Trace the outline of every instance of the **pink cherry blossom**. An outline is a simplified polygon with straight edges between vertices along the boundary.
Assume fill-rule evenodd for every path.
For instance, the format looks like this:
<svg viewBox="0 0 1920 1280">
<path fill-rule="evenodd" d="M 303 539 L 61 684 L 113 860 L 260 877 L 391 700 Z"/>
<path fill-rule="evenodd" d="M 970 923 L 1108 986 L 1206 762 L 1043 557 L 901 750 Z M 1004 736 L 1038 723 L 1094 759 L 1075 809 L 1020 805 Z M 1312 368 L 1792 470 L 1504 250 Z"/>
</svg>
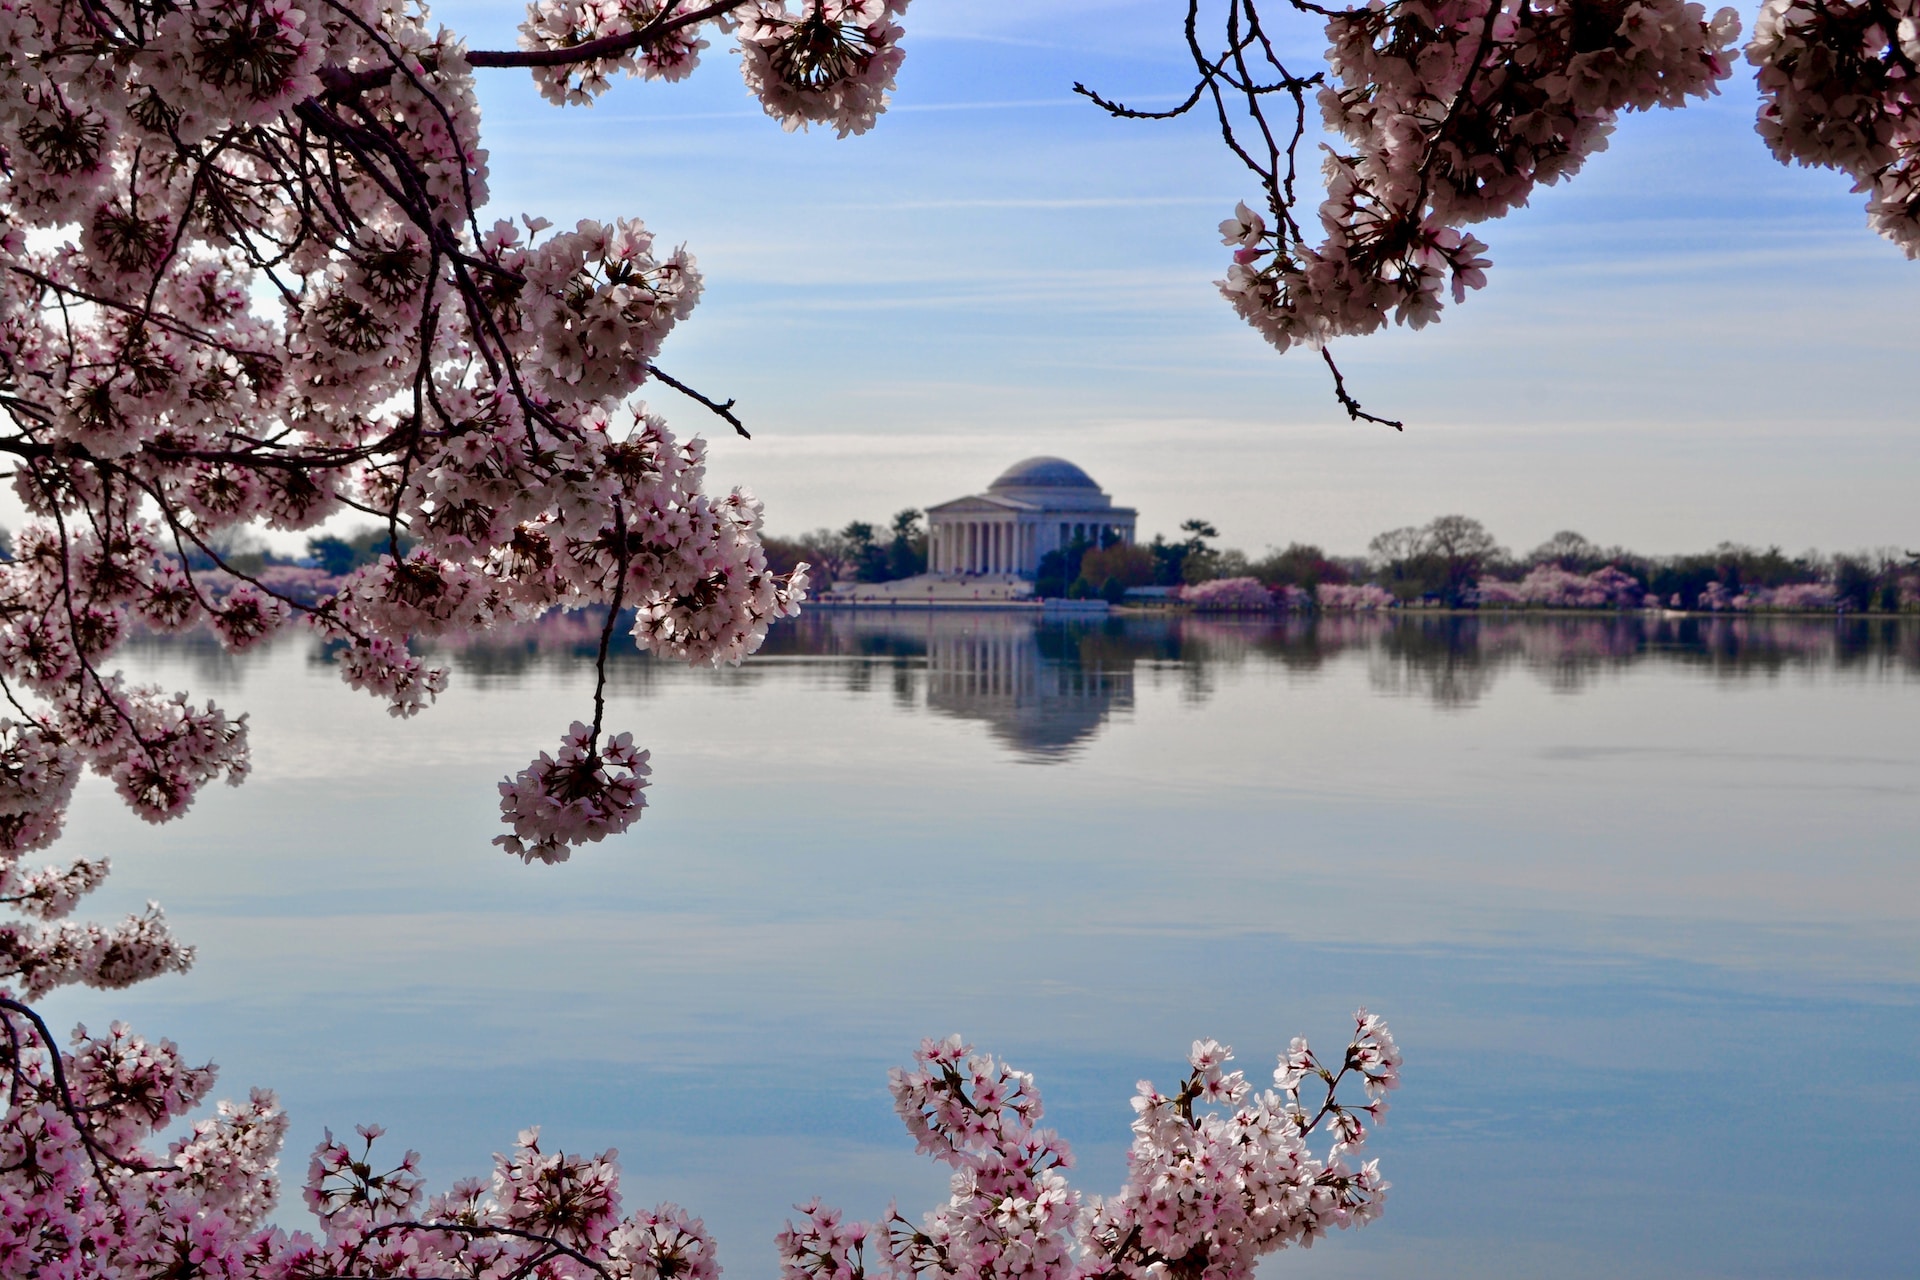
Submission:
<svg viewBox="0 0 1920 1280">
<path fill-rule="evenodd" d="M 871 130 L 884 107 L 905 53 L 900 46 L 902 30 L 893 19 L 906 11 L 908 0 L 752 0 L 740 10 L 738 37 L 744 78 L 767 112 L 790 131 L 816 123 L 829 125 L 842 137 Z"/>
<path fill-rule="evenodd" d="M 1608 566 L 1589 574 L 1577 574 L 1552 564 L 1543 564 L 1532 569 L 1517 583 L 1488 578 L 1481 580 L 1471 595 L 1474 602 L 1482 606 L 1532 606 L 1552 608 L 1638 608 L 1646 593 L 1637 579 L 1616 567 Z"/>
<path fill-rule="evenodd" d="M 1315 589 L 1315 602 L 1320 609 L 1330 612 L 1372 611 L 1392 607 L 1396 598 L 1386 589 L 1375 584 L 1347 584 L 1321 583 Z"/>
<path fill-rule="evenodd" d="M 1187 1079 L 1170 1095 L 1142 1080 L 1133 1102 L 1135 1116 L 1126 1183 L 1112 1198 L 1082 1196 L 1067 1180 L 1073 1153 L 1057 1134 L 1038 1125 L 1045 1112 L 1033 1078 L 955 1039 L 925 1042 L 912 1069 L 893 1071 L 890 1083 L 897 1110 L 920 1151 L 952 1167 L 951 1197 L 916 1223 L 894 1208 L 874 1224 L 846 1222 L 838 1211 L 812 1200 L 778 1237 L 783 1280 L 857 1280 L 869 1274 L 978 1280 L 1022 1276 L 1093 1280 L 1097 1277 L 1248 1277 L 1258 1257 L 1378 1217 L 1388 1188 L 1375 1162 L 1352 1162 L 1385 1109 L 1379 1095 L 1398 1086 L 1401 1053 L 1382 1020 L 1361 1010 L 1341 1063 L 1329 1070 L 1299 1038 L 1280 1060 L 1276 1090 L 1255 1093 L 1241 1072 L 1226 1070 L 1232 1051 L 1214 1040 L 1194 1041 Z M 1308 1139 L 1323 1129 L 1334 1139 L 1323 1157 L 1308 1150 Z M 1352 1078 L 1368 1099 L 1354 1106 L 1339 1091 Z"/>
<path fill-rule="evenodd" d="M 716 1280 L 716 1247 L 699 1220 L 673 1204 L 626 1212 L 616 1151 L 585 1155 L 544 1145 L 538 1127 L 523 1130 L 486 1179 L 465 1179 L 430 1195 L 415 1151 L 387 1154 L 380 1125 L 361 1125 L 347 1142 L 327 1132 L 310 1156 L 301 1193 L 318 1229 L 289 1231 L 266 1222 L 279 1201 L 278 1162 L 288 1124 L 273 1095 L 261 1089 L 196 1117 L 217 1082 L 213 1066 L 193 1066 L 169 1040 L 149 1041 L 118 1022 L 100 1036 L 78 1027 L 63 1051 L 38 1012 L 0 988 L 0 1022 L 5 1024 L 6 1121 L 0 1128 L 0 1265 L 8 1275 L 63 1276 L 183 1274 L 241 1280 L 396 1274 L 450 1280 L 540 1274 L 563 1280 Z M 1376 1162 L 1354 1163 L 1398 1082 L 1401 1054 L 1384 1022 L 1362 1010 L 1337 1069 L 1322 1064 L 1299 1038 L 1280 1060 L 1276 1089 L 1255 1093 L 1218 1041 L 1195 1041 L 1186 1078 L 1171 1095 L 1140 1083 L 1126 1182 L 1113 1198 L 1086 1197 L 1068 1183 L 1073 1153 L 1056 1132 L 1039 1126 L 1045 1111 L 1033 1078 L 955 1038 L 925 1042 L 912 1067 L 890 1073 L 894 1105 L 918 1148 L 951 1168 L 951 1197 L 916 1223 L 893 1208 L 878 1222 L 854 1222 L 813 1199 L 774 1241 L 782 1277 L 856 1279 L 869 1273 L 981 1280 L 1021 1277 L 1249 1276 L 1258 1257 L 1379 1216 L 1387 1189 Z M 1354 1105 L 1340 1091 L 1352 1077 L 1368 1100 Z M 1321 1131 L 1332 1140 L 1322 1156 L 1308 1146 Z M 153 1146 L 163 1129 L 178 1133 L 162 1153 Z"/>
<path fill-rule="evenodd" d="M 1270 612 L 1277 606 L 1272 592 L 1257 579 L 1248 576 L 1213 580 L 1181 588 L 1179 598 L 1196 610 L 1232 612 Z"/>
</svg>

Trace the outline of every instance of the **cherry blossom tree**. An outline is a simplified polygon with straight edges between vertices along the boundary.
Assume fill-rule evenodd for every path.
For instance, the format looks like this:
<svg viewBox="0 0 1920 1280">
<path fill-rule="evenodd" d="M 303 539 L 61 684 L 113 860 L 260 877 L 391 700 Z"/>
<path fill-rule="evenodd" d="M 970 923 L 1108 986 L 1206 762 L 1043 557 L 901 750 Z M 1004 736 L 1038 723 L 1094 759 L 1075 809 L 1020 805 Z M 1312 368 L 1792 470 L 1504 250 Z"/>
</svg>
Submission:
<svg viewBox="0 0 1920 1280">
<path fill-rule="evenodd" d="M 1257 579 L 1245 576 L 1210 580 L 1206 582 L 1181 588 L 1179 598 L 1195 609 L 1205 611 L 1267 612 L 1276 608 L 1275 595 Z"/>
<path fill-rule="evenodd" d="M 1646 590 L 1636 578 L 1615 566 L 1607 566 L 1588 574 L 1573 573 L 1554 564 L 1542 564 L 1535 567 L 1517 582 L 1483 578 L 1469 594 L 1471 601 L 1481 606 L 1535 605 L 1552 608 L 1596 608 L 1627 609 L 1640 607 Z"/>
<path fill-rule="evenodd" d="M 1388 590 L 1375 584 L 1344 584 L 1322 583 L 1315 590 L 1315 602 L 1321 610 L 1331 612 L 1350 612 L 1373 611 L 1389 608 L 1396 603 L 1396 598 Z"/>
<path fill-rule="evenodd" d="M 637 219 L 553 229 L 539 217 L 483 222 L 488 173 L 473 82 L 475 67 L 527 67 L 555 101 L 586 101 L 618 70 L 668 80 L 684 75 L 717 30 L 739 41 L 749 83 L 782 121 L 867 128 L 899 61 L 896 4 L 534 5 L 516 51 L 471 51 L 408 0 L 221 0 L 195 5 L 39 0 L 5 9 L 0 124 L 6 183 L 0 251 L 0 401 L 15 490 L 33 518 L 0 576 L 0 684 L 17 715 L 0 725 L 0 749 L 18 798 L 0 828 L 0 844 L 22 851 L 52 840 L 75 773 L 91 767 L 150 821 L 178 815 L 208 780 L 240 781 L 249 767 L 245 718 L 127 681 L 104 665 L 130 627 L 210 627 L 230 649 L 256 645 L 296 618 L 339 649 L 339 673 L 407 717 L 431 704 L 447 677 L 410 653 L 411 639 L 589 605 L 605 609 L 601 679 L 590 718 L 501 787 L 506 849 L 543 862 L 628 827 L 643 807 L 647 754 L 604 727 L 604 652 L 624 607 L 643 648 L 691 662 L 737 662 L 805 595 L 806 568 L 769 573 L 759 541 L 760 507 L 748 492 L 707 493 L 701 442 L 678 440 L 658 413 L 629 398 L 649 382 L 686 395 L 738 427 L 732 408 L 681 385 L 654 362 L 666 337 L 698 302 L 702 276 L 687 249 L 660 246 Z M 222 552 L 235 528 L 306 529 L 353 509 L 381 520 L 392 551 L 319 599 L 245 572 Z M 194 572 L 196 551 L 219 573 Z"/>
</svg>

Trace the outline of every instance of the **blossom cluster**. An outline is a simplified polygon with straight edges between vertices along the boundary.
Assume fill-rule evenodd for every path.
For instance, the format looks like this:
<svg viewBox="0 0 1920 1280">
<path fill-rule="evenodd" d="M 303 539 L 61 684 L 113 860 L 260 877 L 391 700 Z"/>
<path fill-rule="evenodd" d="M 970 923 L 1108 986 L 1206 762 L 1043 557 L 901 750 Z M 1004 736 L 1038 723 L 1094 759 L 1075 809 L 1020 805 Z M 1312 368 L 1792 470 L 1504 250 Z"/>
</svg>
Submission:
<svg viewBox="0 0 1920 1280">
<path fill-rule="evenodd" d="M 679 81 L 691 74 L 709 43 L 700 33 L 703 21 L 698 12 L 707 6 L 679 0 L 532 0 L 520 29 L 519 47 L 527 51 L 569 50 L 596 41 L 657 28 L 659 38 L 603 55 L 533 68 L 532 75 L 543 97 L 557 105 L 586 105 L 609 88 L 615 71 L 648 80 Z"/>
<path fill-rule="evenodd" d="M 1920 7 L 1907 0 L 1766 0 L 1757 19 L 1746 57 L 1755 66 L 1762 99 L 1756 129 L 1781 162 L 1839 169 L 1855 179 L 1855 190 L 1867 193 L 1869 225 L 1914 257 L 1920 257 Z"/>
<path fill-rule="evenodd" d="M 542 1148 L 537 1128 L 524 1131 L 510 1153 L 497 1156 L 491 1180 L 464 1180 L 429 1198 L 413 1151 L 385 1169 L 375 1153 L 378 1126 L 361 1127 L 353 1146 L 326 1135 L 310 1159 L 303 1194 L 320 1230 L 289 1232 L 266 1221 L 279 1196 L 277 1168 L 287 1120 L 272 1094 L 256 1089 L 245 1103 L 220 1102 L 212 1115 L 191 1121 L 161 1154 L 148 1145 L 158 1132 L 200 1107 L 216 1082 L 215 1068 L 189 1065 L 172 1041 L 147 1041 L 117 1022 L 102 1036 L 78 1028 L 66 1050 L 50 1043 L 44 1024 L 28 1006 L 7 999 L 0 1009 L 10 1034 L 0 1046 L 0 1069 L 9 1086 L 6 1122 L 0 1129 L 0 1273 L 51 1279 L 170 1275 L 242 1280 L 298 1280 L 303 1277 L 397 1275 L 470 1279 L 536 1274 L 556 1280 L 715 1280 L 720 1271 L 703 1224 L 672 1204 L 623 1213 L 614 1151 L 587 1158 Z"/>
<path fill-rule="evenodd" d="M 811 1201 L 778 1238 L 783 1280 L 864 1280 L 869 1266 L 891 1278 L 1082 1280 L 1186 1275 L 1224 1279 L 1251 1275 L 1258 1257 L 1378 1217 L 1388 1187 L 1374 1161 L 1353 1162 L 1399 1081 L 1401 1054 L 1383 1021 L 1362 1009 L 1341 1060 L 1326 1064 L 1299 1038 L 1280 1059 L 1270 1089 L 1256 1091 L 1241 1071 L 1229 1069 L 1232 1051 L 1213 1039 L 1193 1042 L 1187 1078 L 1169 1095 L 1142 1080 L 1136 1094 L 1126 1183 L 1112 1198 L 1084 1197 L 1066 1181 L 1073 1154 L 1060 1135 L 1039 1125 L 1044 1110 L 1033 1078 L 953 1037 L 924 1042 L 912 1070 L 896 1070 L 889 1081 L 897 1110 L 919 1150 L 952 1167 L 950 1198 L 916 1223 L 893 1208 L 876 1224 L 849 1222 L 835 1209 Z M 1323 1156 L 1309 1151 L 1308 1138 L 1323 1130 L 1332 1140 Z M 1340 1096 L 1348 1082 L 1364 1091 L 1361 1103 Z"/>
<path fill-rule="evenodd" d="M 1735 588 L 1719 582 L 1708 584 L 1698 598 L 1698 608 L 1712 611 L 1758 611 L 1813 612 L 1832 611 L 1841 608 L 1836 588 L 1830 583 L 1789 583 L 1777 587 L 1751 586 Z"/>
<path fill-rule="evenodd" d="M 1389 590 L 1376 584 L 1348 584 L 1322 583 L 1315 588 L 1315 600 L 1320 610 L 1332 612 L 1349 612 L 1372 611 L 1388 608 L 1395 604 L 1395 598 Z"/>
<path fill-rule="evenodd" d="M 909 0 L 756 0 L 741 13 L 739 32 L 743 76 L 768 113 L 790 131 L 814 123 L 832 126 L 840 137 L 867 132 L 884 109 L 904 54 L 899 44 L 903 29 L 893 20 L 904 12 Z"/>
<path fill-rule="evenodd" d="M 24 853 L 50 843 L 58 834 L 65 805 L 82 766 L 79 752 L 31 726 L 0 718 L 0 904 L 18 917 L 0 921 L 0 997 L 16 990 L 33 999 L 59 987 L 80 984 L 109 989 L 122 988 L 160 974 L 183 971 L 191 965 L 195 951 L 173 938 L 156 903 L 112 926 L 70 920 L 78 904 L 104 882 L 111 868 L 107 859 L 79 859 L 66 866 L 26 866 Z"/>
<path fill-rule="evenodd" d="M 530 52 L 583 50 L 580 56 L 533 71 L 543 96 L 557 104 L 587 104 L 608 88 L 616 71 L 647 79 L 674 81 L 689 75 L 710 42 L 699 34 L 707 23 L 736 37 L 744 80 L 768 114 L 790 131 L 821 123 L 843 136 L 867 132 L 884 109 L 904 55 L 898 21 L 909 0 L 742 0 L 728 5 L 698 0 L 533 0 L 520 30 L 520 47 Z M 581 47 L 610 45 L 620 46 L 589 56 Z M 656 37 L 638 45 L 626 39 L 653 32 Z"/>
<path fill-rule="evenodd" d="M 1642 603 L 1646 591 L 1637 579 L 1616 567 L 1608 566 L 1589 574 L 1574 573 L 1551 563 L 1535 566 L 1518 582 L 1482 578 L 1471 595 L 1472 601 L 1482 606 L 1534 606 L 1550 608 L 1638 608 Z"/>
<path fill-rule="evenodd" d="M 1729 74 L 1740 22 L 1731 8 L 1707 17 L 1702 5 L 1684 0 L 1645 0 L 1597 7 L 1572 0 L 1377 0 L 1328 14 L 1328 78 L 1317 93 L 1324 126 L 1337 140 L 1322 164 L 1327 194 L 1317 213 L 1324 238 L 1314 245 L 1292 215 L 1292 179 L 1265 173 L 1270 195 L 1265 211 L 1241 204 L 1219 230 L 1234 254 L 1221 290 L 1238 312 L 1280 350 L 1374 331 L 1391 321 L 1418 328 L 1437 318 L 1448 293 L 1457 302 L 1485 283 L 1486 247 L 1463 228 L 1525 205 L 1536 186 L 1569 177 L 1605 142 L 1620 112 L 1678 105 L 1711 94 Z"/>
<path fill-rule="evenodd" d="M 118 1022 L 99 1036 L 78 1028 L 66 1050 L 51 1042 L 44 1023 L 25 1006 L 6 998 L 0 1012 L 9 1033 L 0 1050 L 0 1071 L 9 1083 L 6 1122 L 0 1129 L 0 1273 L 56 1279 L 164 1274 L 242 1276 L 242 1252 L 275 1202 L 274 1166 L 286 1121 L 271 1095 L 256 1090 L 246 1103 L 221 1103 L 213 1116 L 190 1123 L 161 1156 L 145 1145 L 155 1134 L 200 1105 L 214 1083 L 214 1069 L 189 1065 L 171 1041 L 146 1041 Z"/>
<path fill-rule="evenodd" d="M 20 0 L 0 13 L 0 450 L 31 521 L 0 573 L 0 681 L 19 713 L 0 727 L 0 853 L 12 857 L 50 842 L 80 770 L 106 775 L 131 807 L 156 822 L 181 813 L 208 780 L 241 780 L 249 768 L 246 719 L 116 675 L 109 660 L 130 629 L 204 627 L 241 650 L 298 621 L 327 641 L 343 679 L 409 716 L 432 704 L 448 676 L 416 655 L 416 639 L 589 606 L 631 618 L 639 645 L 691 663 L 737 663 L 805 596 L 806 573 L 772 574 L 760 545 L 761 507 L 749 492 L 708 493 L 702 442 L 678 439 L 634 394 L 659 381 L 732 415 L 654 367 L 663 344 L 699 301 L 702 276 L 686 248 L 661 246 L 639 220 L 479 222 L 489 178 L 473 78 L 474 65 L 532 65 L 541 77 L 572 74 L 521 53 L 474 54 L 410 0 L 193 0 L 152 13 L 93 0 Z M 638 0 L 567 7 L 542 1 L 529 13 L 530 43 L 548 51 L 614 34 L 632 68 L 670 80 L 692 65 L 708 23 L 739 31 L 760 62 L 804 76 L 804 110 L 873 115 L 898 62 L 897 3 L 815 4 L 795 16 L 776 4 Z M 553 860 L 569 845 L 619 831 L 638 813 L 636 755 L 587 746 L 582 767 L 545 757 L 509 780 L 507 848 Z M 380 517 L 394 552 L 337 583 L 301 570 L 246 571 L 222 552 L 242 529 L 308 530 L 349 509 Z M 604 740 L 599 698 L 588 742 Z"/>
<path fill-rule="evenodd" d="M 630 734 L 611 735 L 597 745 L 591 727 L 575 721 L 555 758 L 544 752 L 518 776 L 499 784 L 502 812 L 514 833 L 496 837 L 496 842 L 528 863 L 538 860 L 549 863 L 567 860 L 572 842 L 592 842 L 627 829 L 646 803 L 642 792 L 650 769 L 647 752 L 634 749 Z"/>
<path fill-rule="evenodd" d="M 1224 611 L 1265 612 L 1275 608 L 1274 594 L 1262 583 L 1252 576 L 1215 579 L 1182 587 L 1179 596 L 1180 600 L 1199 611 Z"/>
<path fill-rule="evenodd" d="M 1177 598 L 1199 612 L 1305 612 L 1316 609 L 1335 612 L 1366 611 L 1391 607 L 1397 602 L 1391 592 L 1375 584 L 1318 584 L 1312 591 L 1290 584 L 1269 587 L 1252 577 L 1215 579 L 1182 587 Z"/>
<path fill-rule="evenodd" d="M 700 1221 L 672 1203 L 630 1213 L 623 1207 L 616 1151 L 582 1156 L 543 1146 L 538 1128 L 524 1130 L 487 1179 L 467 1179 L 429 1196 L 416 1152 L 381 1155 L 379 1126 L 361 1126 L 349 1142 L 326 1133 L 308 1162 L 302 1196 L 319 1229 L 290 1231 L 267 1221 L 279 1198 L 278 1161 L 288 1122 L 272 1094 L 262 1091 L 192 1120 L 217 1081 L 214 1067 L 190 1065 L 171 1041 L 149 1041 L 119 1022 L 98 1036 L 78 1027 L 62 1049 L 34 1008 L 0 992 L 0 1074 L 6 1078 L 6 1123 L 0 1127 L 0 1273 L 53 1278 L 173 1275 L 249 1280 L 361 1275 L 480 1280 L 536 1275 L 561 1280 L 717 1280 L 716 1246 Z M 1038 1125 L 1044 1110 L 1032 1078 L 954 1038 L 924 1042 L 913 1067 L 890 1076 L 896 1109 L 921 1151 L 951 1166 L 951 1197 L 916 1225 L 895 1210 L 877 1224 L 852 1223 L 814 1200 L 775 1242 L 785 1280 L 862 1280 L 869 1263 L 893 1278 L 1081 1280 L 1178 1274 L 1223 1280 L 1249 1275 L 1258 1257 L 1378 1217 L 1387 1188 L 1374 1161 L 1355 1162 L 1399 1080 L 1400 1053 L 1382 1020 L 1361 1011 L 1341 1059 L 1324 1062 L 1299 1038 L 1279 1060 L 1272 1088 L 1256 1092 L 1218 1041 L 1194 1041 L 1186 1079 L 1170 1096 L 1140 1082 L 1126 1184 L 1114 1198 L 1083 1198 L 1064 1178 L 1073 1156 L 1059 1135 Z M 1331 1139 L 1323 1156 L 1307 1148 L 1316 1131 Z M 152 1145 L 164 1129 L 179 1126 L 163 1153 Z M 1343 1098 L 1342 1085 L 1360 1088 L 1365 1100 Z"/>
</svg>

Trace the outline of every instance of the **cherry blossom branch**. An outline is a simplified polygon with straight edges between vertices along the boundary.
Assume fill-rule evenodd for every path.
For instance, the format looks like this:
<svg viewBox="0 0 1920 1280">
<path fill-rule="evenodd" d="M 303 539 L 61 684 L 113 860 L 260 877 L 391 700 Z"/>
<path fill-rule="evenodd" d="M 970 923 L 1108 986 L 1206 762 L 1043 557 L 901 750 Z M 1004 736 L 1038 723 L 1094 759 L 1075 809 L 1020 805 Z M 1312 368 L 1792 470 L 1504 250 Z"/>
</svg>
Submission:
<svg viewBox="0 0 1920 1280">
<path fill-rule="evenodd" d="M 503 1225 L 480 1225 L 463 1223 L 404 1220 L 380 1224 L 369 1229 L 351 1255 L 357 1263 L 359 1253 L 366 1245 L 396 1232 L 411 1231 L 457 1235 L 475 1238 L 508 1238 L 538 1244 L 556 1256 L 565 1257 L 587 1268 L 603 1280 L 615 1280 L 612 1272 L 599 1260 L 549 1234 Z M 350 1272 L 326 1277 L 326 1280 L 366 1280 Z"/>
<path fill-rule="evenodd" d="M 1367 412 L 1347 390 L 1344 378 L 1333 357 L 1329 348 L 1322 346 L 1320 354 L 1332 377 L 1335 397 L 1353 420 L 1363 420 L 1390 427 L 1397 431 L 1404 431 L 1404 422 L 1377 416 Z"/>
<path fill-rule="evenodd" d="M 125 1160 L 102 1148 L 90 1130 L 87 1118 L 73 1098 L 55 1039 L 41 1015 L 33 1007 L 4 994 L 0 994 L 0 1009 L 26 1018 L 35 1028 L 53 1080 L 56 1104 L 73 1123 L 89 1158 L 96 1181 L 104 1190 L 109 1184 L 103 1161 L 136 1173 L 150 1173 L 158 1171 L 155 1167 Z M 17 1035 L 9 1020 L 0 1018 L 6 1024 L 10 1041 L 14 1049 L 14 1060 L 9 1064 L 12 1077 L 9 1088 L 9 1104 L 14 1106 L 23 1063 Z"/>
<path fill-rule="evenodd" d="M 664 7 L 654 19 L 631 32 L 612 34 L 563 48 L 501 51 L 471 51 L 465 56 L 470 66 L 492 68 L 551 68 L 616 57 L 659 41 L 678 30 L 695 26 L 743 7 L 747 0 L 716 0 L 704 7 L 681 14 L 674 14 L 671 7 Z"/>
<path fill-rule="evenodd" d="M 598 742 L 603 726 L 608 662 L 612 638 L 622 606 L 631 556 L 624 507 L 616 501 L 613 514 L 613 529 L 616 549 L 615 580 L 605 619 L 600 632 L 595 664 L 596 679 L 593 700 L 594 709 L 591 733 L 594 742 Z"/>
<path fill-rule="evenodd" d="M 1226 12 L 1227 35 L 1223 52 L 1209 57 L 1199 37 L 1200 0 L 1188 0 L 1184 24 L 1184 40 L 1196 74 L 1192 89 L 1176 107 L 1159 112 L 1130 108 L 1077 82 L 1072 89 L 1117 119 L 1168 120 L 1184 116 L 1204 99 L 1212 100 L 1223 143 L 1259 181 L 1268 194 L 1268 205 L 1295 242 L 1304 240 L 1293 217 L 1297 153 L 1307 129 L 1306 91 L 1325 84 L 1325 73 L 1297 76 L 1282 62 L 1263 28 L 1255 0 L 1229 0 Z M 1372 414 L 1350 393 L 1337 367 L 1323 345 L 1320 352 L 1332 377 L 1334 397 L 1353 421 L 1367 421 L 1404 430 L 1404 423 Z M 1275 93 L 1286 94 L 1292 107 L 1292 119 L 1282 143 L 1268 122 L 1262 98 Z M 1257 159 L 1242 140 L 1222 86 L 1237 93 L 1241 112 L 1257 134 L 1267 159 Z M 1257 50 L 1275 76 L 1270 82 L 1259 79 L 1246 59 L 1249 50 Z M 1332 12 L 1296 0 L 1293 9 L 1330 17 Z"/>
<path fill-rule="evenodd" d="M 666 385 L 699 403 L 730 424 L 741 437 L 751 439 L 751 435 L 742 422 L 732 411 L 736 401 L 731 397 L 723 403 L 715 401 L 688 385 L 669 375 L 656 364 L 649 363 L 649 373 Z"/>
</svg>

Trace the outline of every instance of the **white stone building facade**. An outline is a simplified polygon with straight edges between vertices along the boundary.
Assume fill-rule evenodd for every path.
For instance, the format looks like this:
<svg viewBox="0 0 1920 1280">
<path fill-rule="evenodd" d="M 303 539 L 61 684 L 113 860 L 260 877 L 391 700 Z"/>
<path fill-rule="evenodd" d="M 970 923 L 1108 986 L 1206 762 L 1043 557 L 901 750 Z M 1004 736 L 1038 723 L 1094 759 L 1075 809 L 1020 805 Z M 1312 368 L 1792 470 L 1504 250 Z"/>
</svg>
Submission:
<svg viewBox="0 0 1920 1280">
<path fill-rule="evenodd" d="M 1078 540 L 1094 546 L 1135 542 L 1136 510 L 1119 506 L 1078 466 L 1057 457 L 1034 457 L 1016 464 L 994 480 L 985 493 L 929 507 L 929 573 L 952 575 L 1013 575 L 1032 579 L 1043 556 Z"/>
</svg>

